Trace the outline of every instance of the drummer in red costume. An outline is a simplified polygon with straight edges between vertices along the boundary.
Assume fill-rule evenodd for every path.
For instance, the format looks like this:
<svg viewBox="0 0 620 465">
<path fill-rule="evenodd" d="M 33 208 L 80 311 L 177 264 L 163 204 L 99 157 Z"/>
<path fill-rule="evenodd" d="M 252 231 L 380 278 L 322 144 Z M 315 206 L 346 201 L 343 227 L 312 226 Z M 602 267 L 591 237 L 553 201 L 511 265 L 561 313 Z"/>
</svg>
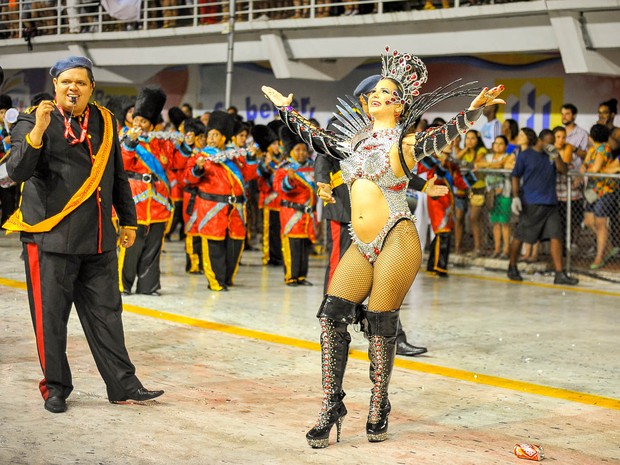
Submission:
<svg viewBox="0 0 620 465">
<path fill-rule="evenodd" d="M 274 177 L 274 189 L 279 193 L 281 200 L 280 217 L 282 245 L 285 273 L 285 283 L 290 286 L 305 285 L 313 285 L 306 278 L 308 273 L 309 257 L 312 247 L 316 240 L 316 218 L 315 214 L 317 201 L 313 162 L 309 160 L 308 146 L 303 140 L 284 126 L 280 132 L 280 138 L 284 147 L 284 154 L 289 158 L 277 171 Z"/>
<path fill-rule="evenodd" d="M 119 267 L 122 271 L 120 287 L 123 294 L 130 294 L 134 282 L 137 278 L 136 293 L 158 296 L 160 288 L 160 258 L 165 231 L 173 210 L 171 195 L 171 172 L 180 157 L 173 140 L 151 132 L 159 118 L 166 100 L 166 95 L 161 89 L 145 87 L 141 90 L 136 101 L 133 116 L 133 127 L 124 138 L 121 145 L 125 171 L 129 179 L 138 219 L 138 229 L 134 248 L 122 249 L 119 258 Z"/>
<path fill-rule="evenodd" d="M 279 136 L 275 133 L 271 127 L 264 125 L 255 125 L 252 134 L 255 142 L 259 147 L 262 156 L 258 166 L 259 209 L 263 211 L 262 240 L 263 257 L 262 261 L 263 265 L 283 266 L 282 252 L 282 244 L 280 236 L 280 197 L 273 185 L 273 177 L 280 165 L 285 162 L 280 152 Z"/>
<path fill-rule="evenodd" d="M 226 290 L 233 285 L 244 246 L 246 231 L 245 204 L 245 182 L 256 177 L 256 164 L 247 162 L 245 155 L 248 151 L 236 148 L 229 143 L 234 131 L 234 117 L 222 111 L 214 111 L 209 118 L 207 129 L 207 147 L 189 160 L 185 172 L 185 182 L 187 187 L 184 194 L 186 198 L 185 222 L 187 235 L 200 235 L 202 250 L 202 266 L 211 290 L 217 291 Z"/>
</svg>

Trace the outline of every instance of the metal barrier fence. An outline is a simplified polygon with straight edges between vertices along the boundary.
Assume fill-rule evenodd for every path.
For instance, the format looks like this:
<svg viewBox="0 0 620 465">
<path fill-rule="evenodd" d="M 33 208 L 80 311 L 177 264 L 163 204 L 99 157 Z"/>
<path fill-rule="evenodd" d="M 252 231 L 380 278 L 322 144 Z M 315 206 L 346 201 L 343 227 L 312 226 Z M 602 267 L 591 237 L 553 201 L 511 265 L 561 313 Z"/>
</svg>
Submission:
<svg viewBox="0 0 620 465">
<path fill-rule="evenodd" d="M 620 282 L 620 174 L 582 174 L 578 172 L 570 172 L 565 176 L 560 176 L 557 185 L 558 192 L 564 191 L 566 195 L 558 197 L 564 232 L 564 265 L 567 270 L 609 281 Z M 615 181 L 617 184 L 615 192 L 609 197 L 610 201 L 602 213 L 607 216 L 602 216 L 595 222 L 595 214 L 587 211 L 592 210 L 594 203 L 589 205 L 584 192 L 588 181 L 584 178 Z M 502 256 L 493 258 L 495 250 L 505 251 L 504 246 L 496 246 L 493 229 L 498 227 L 491 220 L 491 213 L 486 201 L 478 218 L 482 232 L 481 257 L 504 259 L 495 263 L 495 267 L 507 267 L 507 259 Z M 521 257 L 520 263 L 527 261 L 542 264 L 546 262 L 551 266 L 551 260 L 548 241 L 534 246 L 525 246 L 523 250 L 529 258 Z M 477 173 L 479 178 L 493 179 L 488 185 L 503 187 L 509 185 L 511 170 L 479 169 Z M 468 212 L 463 240 L 462 253 L 470 257 L 474 257 L 473 245 L 472 222 Z M 510 239 L 518 221 L 518 216 L 511 213 L 508 225 L 510 229 Z M 597 247 L 602 251 L 602 264 L 594 264 L 597 253 Z"/>
<path fill-rule="evenodd" d="M 229 22 L 230 0 L 142 0 L 139 21 L 123 21 L 110 17 L 99 1 L 79 0 L 50 1 L 46 0 L 13 2 L 7 1 L 1 2 L 0 21 L 0 39 L 16 39 L 21 38 L 28 40 L 41 35 L 57 35 L 73 33 L 87 33 L 180 27 L 191 27 Z M 392 12 L 426 8 L 437 3 L 438 8 L 445 3 L 451 7 L 458 7 L 462 4 L 487 4 L 526 0 L 427 0 L 400 1 L 396 0 L 293 0 L 264 1 L 254 0 L 236 0 L 235 5 L 235 21 L 261 21 L 266 19 L 313 18 L 370 13 L 382 14 Z"/>
</svg>

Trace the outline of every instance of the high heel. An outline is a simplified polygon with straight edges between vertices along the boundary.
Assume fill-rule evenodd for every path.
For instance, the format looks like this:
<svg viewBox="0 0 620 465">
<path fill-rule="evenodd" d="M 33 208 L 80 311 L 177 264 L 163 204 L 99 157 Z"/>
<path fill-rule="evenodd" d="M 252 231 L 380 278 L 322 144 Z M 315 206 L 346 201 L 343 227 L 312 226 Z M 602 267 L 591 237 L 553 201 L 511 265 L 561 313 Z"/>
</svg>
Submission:
<svg viewBox="0 0 620 465">
<path fill-rule="evenodd" d="M 321 327 L 321 355 L 323 398 L 322 406 L 316 425 L 305 434 L 308 444 L 313 448 L 326 448 L 329 444 L 329 437 L 332 427 L 336 425 L 337 434 L 336 441 L 340 442 L 342 424 L 347 411 L 343 401 L 345 394 L 342 388 L 344 374 L 348 359 L 348 351 L 351 338 L 346 326 L 359 320 L 358 316 L 361 311 L 360 306 L 352 302 L 330 295 L 326 295 L 317 314 Z"/>
<path fill-rule="evenodd" d="M 307 432 L 306 437 L 309 445 L 313 448 L 326 448 L 329 444 L 329 436 L 332 428 L 335 424 L 337 433 L 336 442 L 340 442 L 341 432 L 343 421 L 348 412 L 342 400 L 346 394 L 343 391 L 337 398 L 336 402 L 327 402 L 327 405 L 321 411 L 318 422 L 312 429 Z"/>
<path fill-rule="evenodd" d="M 388 436 L 388 419 L 392 408 L 388 398 L 388 388 L 393 368 L 396 351 L 396 344 L 399 321 L 399 310 L 389 312 L 366 312 L 366 335 L 369 341 L 368 355 L 370 362 L 369 376 L 374 385 L 371 391 L 370 405 L 366 429 L 368 442 L 381 442 L 386 440 Z"/>
<path fill-rule="evenodd" d="M 367 438 L 369 442 L 381 442 L 386 440 L 388 436 L 387 434 L 388 428 L 388 418 L 391 411 L 391 403 L 386 398 L 386 404 L 377 409 L 373 412 L 373 406 L 371 401 L 369 418 L 372 417 L 374 422 L 367 421 L 366 428 Z"/>
</svg>

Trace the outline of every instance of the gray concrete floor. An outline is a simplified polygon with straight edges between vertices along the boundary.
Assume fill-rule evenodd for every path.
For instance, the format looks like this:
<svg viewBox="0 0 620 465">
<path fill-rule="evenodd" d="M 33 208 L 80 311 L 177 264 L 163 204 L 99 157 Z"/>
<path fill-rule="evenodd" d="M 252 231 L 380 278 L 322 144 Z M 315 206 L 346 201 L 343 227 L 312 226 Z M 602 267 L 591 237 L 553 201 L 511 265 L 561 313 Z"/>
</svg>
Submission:
<svg viewBox="0 0 620 465">
<path fill-rule="evenodd" d="M 260 266 L 259 252 L 245 252 L 235 288 L 218 294 L 207 290 L 205 277 L 184 274 L 184 256 L 180 242 L 167 242 L 163 258 L 162 297 L 130 296 L 124 299 L 126 340 L 139 376 L 147 387 L 166 389 L 165 397 L 142 405 L 110 405 L 75 315 L 71 316 L 68 355 L 73 370 L 75 390 L 68 402 L 68 413 L 55 415 L 45 411 L 37 387 L 40 373 L 29 314 L 18 238 L 0 237 L 0 393 L 0 464 L 132 464 L 473 464 L 477 465 L 523 463 L 511 453 L 516 442 L 542 444 L 549 463 L 582 465 L 620 463 L 620 352 L 618 348 L 620 287 L 597 282 L 585 282 L 574 289 L 553 286 L 551 277 L 537 274 L 522 284 L 509 283 L 503 274 L 454 267 L 447 281 L 420 273 L 402 308 L 402 321 L 411 341 L 429 347 L 429 354 L 414 359 L 398 357 L 389 392 L 393 406 L 388 442 L 368 444 L 364 430 L 370 388 L 364 338 L 355 333 L 345 384 L 349 414 L 344 423 L 342 440 L 323 450 L 310 449 L 303 436 L 317 417 L 321 394 L 316 311 L 321 300 L 324 259 L 313 257 L 310 278 L 317 286 L 296 288 L 283 286 L 281 269 Z"/>
</svg>

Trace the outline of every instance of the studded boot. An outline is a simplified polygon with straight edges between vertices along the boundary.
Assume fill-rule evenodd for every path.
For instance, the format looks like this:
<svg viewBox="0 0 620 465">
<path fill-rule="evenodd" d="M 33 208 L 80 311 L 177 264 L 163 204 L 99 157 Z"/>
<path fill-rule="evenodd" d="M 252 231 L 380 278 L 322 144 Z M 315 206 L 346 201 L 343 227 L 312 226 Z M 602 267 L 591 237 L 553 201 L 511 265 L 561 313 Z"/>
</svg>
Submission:
<svg viewBox="0 0 620 465">
<path fill-rule="evenodd" d="M 326 295 L 317 314 L 321 327 L 321 337 L 320 335 L 323 397 L 322 407 L 315 425 L 306 435 L 307 443 L 314 448 L 324 448 L 329 446 L 329 435 L 332 428 L 336 424 L 337 432 L 337 442 L 339 442 L 342 424 L 347 411 L 343 401 L 345 394 L 342 388 L 344 374 L 348 358 L 348 351 L 351 338 L 346 326 L 356 322 L 361 311 L 361 306 L 349 301 L 334 296 Z"/>
<path fill-rule="evenodd" d="M 368 353 L 370 361 L 369 377 L 373 385 L 371 393 L 369 413 L 366 428 L 368 442 L 380 442 L 387 439 L 388 423 L 388 418 L 391 410 L 391 406 L 388 397 L 388 388 L 395 359 L 399 314 L 399 310 L 387 312 L 365 312 L 366 327 L 365 331 L 369 341 Z"/>
</svg>

